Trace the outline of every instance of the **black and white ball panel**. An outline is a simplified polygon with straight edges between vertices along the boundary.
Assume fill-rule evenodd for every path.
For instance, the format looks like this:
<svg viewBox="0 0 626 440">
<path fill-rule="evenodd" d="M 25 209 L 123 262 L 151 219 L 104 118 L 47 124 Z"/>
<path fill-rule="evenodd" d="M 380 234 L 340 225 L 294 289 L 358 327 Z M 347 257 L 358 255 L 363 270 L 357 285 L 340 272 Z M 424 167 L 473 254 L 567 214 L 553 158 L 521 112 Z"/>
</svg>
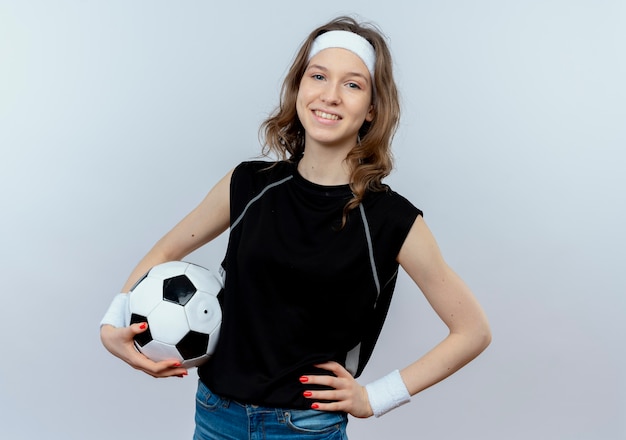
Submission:
<svg viewBox="0 0 626 440">
<path fill-rule="evenodd" d="M 217 297 L 222 287 L 221 283 L 209 270 L 191 263 L 175 261 L 154 266 L 130 291 L 131 323 L 148 322 L 148 330 L 138 335 L 135 339 L 137 349 L 152 360 L 178 359 L 187 367 L 196 366 L 207 360 L 213 352 L 218 339 L 221 320 L 221 310 Z"/>
</svg>

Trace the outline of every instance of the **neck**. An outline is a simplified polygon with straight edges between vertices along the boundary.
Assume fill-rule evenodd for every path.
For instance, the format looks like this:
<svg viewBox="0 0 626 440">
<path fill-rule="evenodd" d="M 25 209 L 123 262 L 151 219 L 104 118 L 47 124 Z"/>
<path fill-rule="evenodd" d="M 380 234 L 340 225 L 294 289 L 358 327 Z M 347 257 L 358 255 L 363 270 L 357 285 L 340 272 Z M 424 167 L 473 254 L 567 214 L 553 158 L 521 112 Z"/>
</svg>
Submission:
<svg viewBox="0 0 626 440">
<path fill-rule="evenodd" d="M 305 179 L 317 184 L 330 186 L 335 185 L 341 185 L 350 183 L 350 170 L 345 158 L 345 154 L 343 157 L 332 154 L 322 154 L 319 152 L 306 150 L 304 155 L 298 164 L 298 171 Z"/>
</svg>

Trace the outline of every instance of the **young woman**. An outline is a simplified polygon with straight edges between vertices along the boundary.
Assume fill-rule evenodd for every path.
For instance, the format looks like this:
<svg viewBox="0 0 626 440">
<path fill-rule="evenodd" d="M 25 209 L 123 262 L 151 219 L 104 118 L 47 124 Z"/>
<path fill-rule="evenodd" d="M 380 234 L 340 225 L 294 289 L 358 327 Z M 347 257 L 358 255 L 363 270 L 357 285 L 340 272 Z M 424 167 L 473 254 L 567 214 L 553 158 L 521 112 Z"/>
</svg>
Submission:
<svg viewBox="0 0 626 440">
<path fill-rule="evenodd" d="M 420 210 L 381 182 L 391 170 L 390 144 L 398 122 L 399 107 L 390 54 L 383 38 L 376 28 L 342 16 L 313 31 L 302 46 L 284 82 L 279 107 L 262 125 L 266 153 L 275 153 L 281 159 L 275 162 L 253 161 L 240 164 L 217 183 L 200 204 L 154 246 L 133 271 L 122 290 L 126 293 L 137 279 L 155 264 L 180 259 L 230 228 L 229 242 L 224 262 L 223 321 L 217 350 L 208 363 L 199 367 L 195 439 L 302 438 L 346 439 L 347 414 L 357 417 L 379 416 L 409 401 L 410 397 L 452 374 L 482 352 L 490 342 L 490 330 L 483 311 L 467 286 L 446 264 Z M 449 336 L 415 362 L 363 387 L 357 380 L 372 353 L 391 300 L 399 265 L 407 272 L 449 329 Z M 101 326 L 102 343 L 115 356 L 155 377 L 184 376 L 188 372 L 174 361 L 153 362 L 134 350 L 133 336 L 147 329 L 146 322 L 125 327 L 122 317 L 127 307 L 127 294 L 117 294 Z"/>
</svg>

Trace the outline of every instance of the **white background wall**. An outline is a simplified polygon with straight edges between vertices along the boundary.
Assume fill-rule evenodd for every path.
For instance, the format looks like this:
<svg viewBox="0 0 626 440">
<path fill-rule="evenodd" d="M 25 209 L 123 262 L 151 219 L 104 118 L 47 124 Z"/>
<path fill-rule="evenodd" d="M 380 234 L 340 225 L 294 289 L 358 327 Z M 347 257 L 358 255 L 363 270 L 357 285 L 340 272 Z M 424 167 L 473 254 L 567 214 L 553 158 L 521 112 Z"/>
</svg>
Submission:
<svg viewBox="0 0 626 440">
<path fill-rule="evenodd" d="M 472 287 L 490 317 L 495 340 L 486 353 L 455 376 L 415 397 L 412 403 L 380 419 L 350 421 L 352 439 L 626 439 L 625 264 L 626 60 L 626 2 L 614 0 L 470 1 L 452 0 L 300 2 L 276 0 L 262 2 L 156 1 L 0 0 L 0 248 L 2 284 L 0 315 L 0 437 L 8 439 L 76 439 L 191 438 L 196 372 L 184 379 L 156 380 L 136 371 L 109 355 L 99 343 L 98 320 L 138 260 L 161 235 L 187 213 L 229 168 L 258 154 L 257 127 L 276 103 L 281 80 L 299 44 L 314 27 L 341 13 L 355 13 L 378 24 L 389 37 L 403 100 L 403 121 L 395 143 L 397 169 L 388 182 L 422 209 L 450 264 Z M 363 382 L 410 363 L 445 336 L 445 329 L 403 273 L 386 327 Z M 223 237 L 188 258 L 214 269 L 222 258 L 225 242 Z"/>
</svg>

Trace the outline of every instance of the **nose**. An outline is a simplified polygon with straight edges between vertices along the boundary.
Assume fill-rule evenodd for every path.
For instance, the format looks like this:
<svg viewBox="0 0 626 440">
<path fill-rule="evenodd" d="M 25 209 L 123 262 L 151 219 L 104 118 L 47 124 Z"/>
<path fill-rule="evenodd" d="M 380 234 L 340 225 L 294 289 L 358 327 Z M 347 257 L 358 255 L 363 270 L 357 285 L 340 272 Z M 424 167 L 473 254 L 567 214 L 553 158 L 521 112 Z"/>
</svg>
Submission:
<svg viewBox="0 0 626 440">
<path fill-rule="evenodd" d="M 340 95 L 338 89 L 338 85 L 328 84 L 322 91 L 320 97 L 321 101 L 329 105 L 337 105 L 340 101 Z"/>
</svg>

